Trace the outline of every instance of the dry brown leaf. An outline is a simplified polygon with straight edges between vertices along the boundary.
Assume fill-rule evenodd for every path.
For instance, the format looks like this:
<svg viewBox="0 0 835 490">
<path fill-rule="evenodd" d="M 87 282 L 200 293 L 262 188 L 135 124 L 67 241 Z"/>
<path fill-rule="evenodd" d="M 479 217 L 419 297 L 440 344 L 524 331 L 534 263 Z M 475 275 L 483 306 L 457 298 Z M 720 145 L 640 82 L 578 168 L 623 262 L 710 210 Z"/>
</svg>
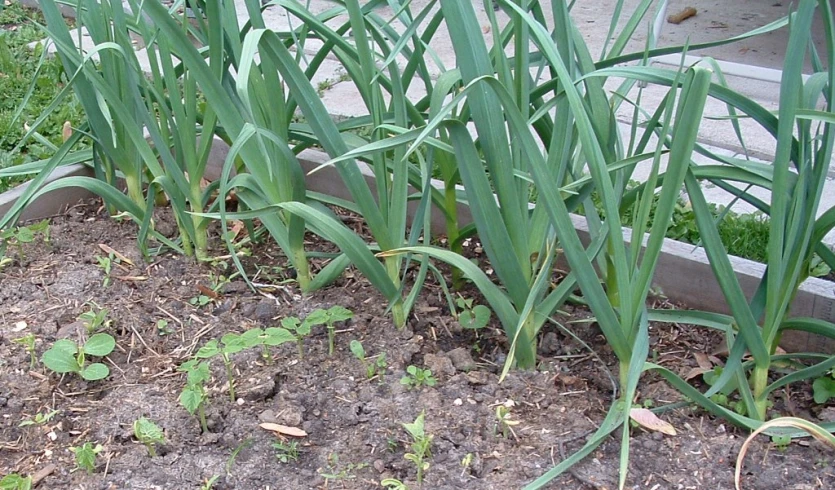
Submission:
<svg viewBox="0 0 835 490">
<path fill-rule="evenodd" d="M 72 127 L 70 121 L 65 121 L 62 127 L 62 141 L 65 142 L 71 137 L 73 132 Z"/>
<path fill-rule="evenodd" d="M 651 411 L 645 408 L 632 408 L 630 411 L 630 418 L 643 427 L 649 430 L 659 432 L 673 436 L 677 435 L 675 428 L 669 423 L 660 419 Z"/>
<path fill-rule="evenodd" d="M 687 372 L 683 377 L 684 380 L 688 381 L 701 375 L 707 372 L 713 371 L 712 369 L 699 367 L 694 367 Z"/>
<path fill-rule="evenodd" d="M 307 433 L 303 430 L 295 427 L 292 427 L 274 423 L 261 423 L 259 426 L 264 429 L 275 433 L 279 435 L 284 435 L 294 437 L 306 437 Z"/>
<path fill-rule="evenodd" d="M 104 252 L 109 255 L 111 254 L 122 262 L 132 266 L 133 262 L 124 255 L 111 247 L 105 244 L 100 243 L 98 245 L 100 249 Z"/>
<path fill-rule="evenodd" d="M 694 357 L 699 367 L 700 368 L 706 370 L 711 370 L 713 367 L 713 363 L 709 360 L 709 356 L 707 354 L 699 352 L 694 352 Z"/>
</svg>

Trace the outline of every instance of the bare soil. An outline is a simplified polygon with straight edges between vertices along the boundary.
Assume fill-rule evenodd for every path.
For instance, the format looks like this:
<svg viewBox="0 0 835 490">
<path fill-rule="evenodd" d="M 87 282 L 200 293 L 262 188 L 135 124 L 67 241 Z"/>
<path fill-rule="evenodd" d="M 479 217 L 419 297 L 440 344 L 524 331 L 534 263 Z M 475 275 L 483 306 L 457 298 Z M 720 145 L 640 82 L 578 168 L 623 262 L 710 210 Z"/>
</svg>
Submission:
<svg viewBox="0 0 835 490">
<path fill-rule="evenodd" d="M 218 298 L 201 307 L 188 303 L 219 274 L 231 273 L 166 252 L 144 263 L 135 244 L 136 226 L 108 219 L 96 205 L 79 206 L 52 221 L 50 239 L 27 245 L 14 264 L 0 271 L 0 476 L 13 472 L 40 475 L 38 489 L 198 489 L 216 475 L 213 489 L 379 489 L 381 480 L 392 476 L 417 489 L 414 466 L 404 458 L 410 442 L 402 425 L 425 413 L 427 432 L 433 436 L 430 463 L 422 489 L 520 489 L 579 447 L 601 421 L 611 401 L 613 356 L 585 310 L 569 306 L 559 320 L 597 351 L 602 361 L 558 329 L 547 328 L 542 334 L 539 370 L 512 373 L 500 384 L 498 376 L 508 345 L 495 323 L 478 334 L 459 328 L 437 284 L 427 284 L 405 330 L 394 329 L 382 298 L 359 274 L 349 270 L 334 285 L 303 297 L 279 251 L 267 244 L 256 245 L 246 267 L 264 287 L 252 292 L 240 278 L 223 285 Z M 745 434 L 695 408 L 683 408 L 661 414 L 678 429 L 675 437 L 635 430 L 631 445 L 628 488 L 667 489 L 733 489 L 733 464 Z M 292 343 L 273 349 L 270 363 L 256 349 L 233 355 L 238 401 L 229 401 L 223 365 L 213 360 L 207 434 L 177 401 L 186 379 L 176 368 L 210 339 L 256 326 L 276 326 L 284 316 L 303 317 L 314 309 L 335 305 L 352 309 L 354 318 L 337 329 L 335 354 L 328 356 L 326 331 L 319 329 L 305 340 L 303 360 Z M 104 381 L 86 382 L 74 375 L 57 376 L 39 364 L 30 369 L 30 356 L 13 340 L 31 332 L 36 336 L 38 357 L 59 338 L 85 335 L 78 318 L 92 302 L 108 310 L 117 349 L 105 360 L 112 374 Z M 778 451 L 765 438 L 755 443 L 744 468 L 744 487 L 762 489 L 835 488 L 834 454 L 811 440 Z M 657 324 L 651 328 L 654 361 L 683 373 L 696 366 L 693 353 L 711 351 L 718 339 L 692 326 Z M 612 437 L 583 462 L 551 484 L 549 488 L 617 488 L 619 441 Z M 824 418 L 833 410 L 811 404 L 811 387 L 799 384 L 775 398 L 775 413 Z M 304 429 L 297 460 L 281 461 L 272 445 L 281 440 L 258 425 L 266 421 Z M 164 429 L 166 441 L 155 458 L 133 437 L 132 423 L 143 415 Z M 368 355 L 387 354 L 386 374 L 370 380 L 348 349 L 351 339 L 361 340 Z M 648 376 L 642 381 L 640 400 L 652 399 L 657 406 L 681 399 L 661 380 Z M 88 442 L 103 444 L 94 474 L 77 469 L 70 448 Z M 436 386 L 409 390 L 399 382 L 408 365 L 430 368 L 438 379 Z M 106 244 L 134 262 L 113 267 L 109 286 L 95 256 L 104 254 L 98 244 Z M 505 434 L 497 425 L 496 406 L 512 401 L 513 432 Z M 20 422 L 57 409 L 49 422 L 21 427 Z M 170 218 L 163 211 L 157 219 L 157 228 L 174 233 Z M 158 320 L 168 320 L 168 330 L 159 330 Z"/>
</svg>

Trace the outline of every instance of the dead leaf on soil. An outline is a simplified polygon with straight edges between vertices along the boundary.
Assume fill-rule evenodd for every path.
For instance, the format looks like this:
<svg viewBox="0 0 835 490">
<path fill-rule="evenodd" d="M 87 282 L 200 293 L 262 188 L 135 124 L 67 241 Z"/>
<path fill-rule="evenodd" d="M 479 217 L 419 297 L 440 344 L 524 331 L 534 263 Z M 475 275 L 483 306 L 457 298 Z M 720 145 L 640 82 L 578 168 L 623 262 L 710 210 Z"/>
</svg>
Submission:
<svg viewBox="0 0 835 490">
<path fill-rule="evenodd" d="M 307 433 L 303 430 L 295 427 L 292 427 L 274 423 L 269 423 L 265 422 L 258 425 L 263 429 L 274 432 L 278 435 L 284 435 L 294 437 L 306 437 Z"/>
<path fill-rule="evenodd" d="M 660 419 L 651 410 L 644 408 L 632 408 L 630 411 L 630 418 L 643 427 L 649 430 L 659 432 L 673 436 L 677 435 L 675 428 L 669 423 Z"/>
<path fill-rule="evenodd" d="M 124 255 L 111 247 L 105 244 L 100 243 L 98 245 L 100 249 L 104 252 L 109 255 L 111 254 L 122 262 L 132 266 L 134 265 L 133 262 Z"/>
<path fill-rule="evenodd" d="M 683 377 L 684 380 L 688 381 L 697 377 L 705 373 L 713 371 L 710 368 L 694 367 L 687 372 Z"/>
<path fill-rule="evenodd" d="M 708 355 L 704 353 L 698 352 L 694 352 L 694 357 L 700 369 L 709 370 L 713 369 L 713 364 L 710 360 Z"/>
<path fill-rule="evenodd" d="M 70 121 L 65 121 L 62 127 L 62 141 L 65 142 L 71 138 L 73 132 L 72 127 Z"/>
</svg>

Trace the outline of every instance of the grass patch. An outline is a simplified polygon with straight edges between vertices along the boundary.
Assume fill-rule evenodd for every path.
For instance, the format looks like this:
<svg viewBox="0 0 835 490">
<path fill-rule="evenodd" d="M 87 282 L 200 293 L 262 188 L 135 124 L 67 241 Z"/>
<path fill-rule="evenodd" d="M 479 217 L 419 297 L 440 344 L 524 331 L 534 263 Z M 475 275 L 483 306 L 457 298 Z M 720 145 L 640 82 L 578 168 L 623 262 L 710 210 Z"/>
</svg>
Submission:
<svg viewBox="0 0 835 490">
<path fill-rule="evenodd" d="M 41 40 L 46 36 L 38 25 L 43 25 L 43 18 L 39 11 L 23 8 L 18 1 L 12 1 L 10 5 L 0 6 L 0 93 L 4 94 L 0 100 L 0 169 L 51 157 L 54 152 L 52 145 L 60 145 L 62 128 L 65 121 L 70 121 L 73 127 L 78 127 L 84 119 L 83 109 L 73 95 L 68 96 L 47 118 L 38 130 L 43 139 L 32 138 L 20 146 L 20 142 L 26 131 L 24 124 L 31 124 L 44 112 L 67 81 L 61 62 L 57 58 L 48 57 L 41 63 L 43 44 L 33 50 L 28 47 L 30 43 Z M 29 179 L 25 177 L 0 178 L 0 193 Z M 32 94 L 16 121 L 14 117 L 34 81 Z"/>
</svg>

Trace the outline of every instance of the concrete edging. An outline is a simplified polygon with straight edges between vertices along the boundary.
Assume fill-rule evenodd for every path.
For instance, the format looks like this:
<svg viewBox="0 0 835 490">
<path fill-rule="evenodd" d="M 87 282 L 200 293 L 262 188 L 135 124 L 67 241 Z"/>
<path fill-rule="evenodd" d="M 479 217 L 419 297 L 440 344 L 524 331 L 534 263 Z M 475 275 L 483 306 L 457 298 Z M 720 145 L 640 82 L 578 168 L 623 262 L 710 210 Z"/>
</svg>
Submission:
<svg viewBox="0 0 835 490">
<path fill-rule="evenodd" d="M 657 266 L 654 283 L 669 300 L 685 304 L 690 308 L 728 314 L 730 310 L 713 275 L 709 262 L 703 250 L 692 245 L 665 238 Z M 835 283 L 816 278 L 809 278 L 802 285 L 793 303 L 793 315 L 835 321 Z M 93 196 L 90 192 L 80 188 L 63 188 L 46 194 L 29 204 L 20 219 L 24 221 L 43 219 L 56 215 L 78 201 Z M 335 168 L 327 167 L 306 176 L 308 190 L 350 200 L 350 194 L 344 186 Z M 815 351 L 835 352 L 835 340 L 803 332 L 786 332 L 780 344 L 788 351 Z M 732 256 L 731 261 L 747 298 L 752 296 L 766 268 L 763 264 Z M 313 150 L 305 150 L 298 157 L 306 174 L 331 160 L 327 154 Z M 225 145 L 216 145 L 206 173 L 207 178 L 217 177 L 229 149 Z M 72 165 L 56 169 L 47 182 L 70 176 L 94 174 L 86 165 Z M 5 214 L 29 184 L 27 183 L 0 195 L 0 214 Z M 582 240 L 588 241 L 589 236 L 584 217 L 573 215 L 573 220 Z M 432 233 L 443 233 L 446 225 L 440 212 L 433 213 Z M 468 207 L 460 203 L 458 211 L 460 224 L 468 224 L 472 219 Z M 368 183 L 373 184 L 374 176 L 369 167 L 359 164 Z M 409 205 L 410 216 L 416 210 L 416 202 Z M 628 229 L 625 237 L 628 243 L 633 239 Z M 442 182 L 436 181 L 434 185 L 443 188 Z"/>
</svg>

